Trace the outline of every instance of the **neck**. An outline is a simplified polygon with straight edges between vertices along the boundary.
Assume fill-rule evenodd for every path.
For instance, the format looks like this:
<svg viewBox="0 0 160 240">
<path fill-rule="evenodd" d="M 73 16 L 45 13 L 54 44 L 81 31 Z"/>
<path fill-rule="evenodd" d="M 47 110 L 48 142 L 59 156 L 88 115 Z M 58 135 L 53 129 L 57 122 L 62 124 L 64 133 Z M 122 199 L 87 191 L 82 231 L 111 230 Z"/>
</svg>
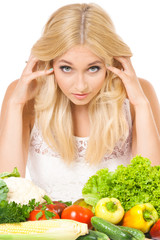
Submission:
<svg viewBox="0 0 160 240">
<path fill-rule="evenodd" d="M 72 116 L 74 128 L 74 132 L 75 136 L 84 137 L 89 136 L 89 125 L 90 127 L 88 112 L 88 107 L 83 105 L 84 106 L 77 105 L 73 105 L 75 106 L 71 107 L 72 111 Z"/>
<path fill-rule="evenodd" d="M 87 114 L 88 116 L 88 105 L 76 105 L 72 103 L 71 102 L 71 107 L 72 113 L 73 115 L 78 113 L 78 115 L 81 114 Z"/>
</svg>

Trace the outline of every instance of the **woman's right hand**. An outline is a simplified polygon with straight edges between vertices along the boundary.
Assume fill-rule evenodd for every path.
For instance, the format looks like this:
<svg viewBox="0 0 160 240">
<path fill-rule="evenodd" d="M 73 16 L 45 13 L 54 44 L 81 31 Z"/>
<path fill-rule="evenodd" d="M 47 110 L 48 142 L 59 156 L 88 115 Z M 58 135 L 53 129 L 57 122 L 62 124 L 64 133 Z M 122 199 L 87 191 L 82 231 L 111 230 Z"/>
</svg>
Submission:
<svg viewBox="0 0 160 240">
<path fill-rule="evenodd" d="M 53 71 L 53 69 L 46 70 L 40 71 L 34 71 L 34 68 L 39 60 L 34 56 L 32 55 L 30 55 L 29 59 L 25 68 L 24 69 L 22 74 L 12 95 L 11 100 L 14 104 L 18 104 L 19 105 L 24 106 L 26 102 L 35 97 L 37 93 L 37 82 L 36 78 L 47 75 L 51 74 Z"/>
</svg>

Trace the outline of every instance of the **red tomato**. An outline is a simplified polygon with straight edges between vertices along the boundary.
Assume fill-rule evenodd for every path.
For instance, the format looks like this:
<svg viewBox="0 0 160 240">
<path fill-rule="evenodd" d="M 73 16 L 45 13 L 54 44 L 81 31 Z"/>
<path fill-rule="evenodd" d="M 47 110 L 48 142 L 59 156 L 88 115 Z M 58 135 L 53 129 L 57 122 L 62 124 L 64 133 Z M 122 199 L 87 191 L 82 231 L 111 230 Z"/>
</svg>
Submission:
<svg viewBox="0 0 160 240">
<path fill-rule="evenodd" d="M 91 221 L 91 219 L 94 215 L 92 211 L 91 210 L 81 206 L 77 205 L 72 205 L 70 206 L 65 208 L 62 213 L 61 218 L 64 219 L 71 219 L 79 222 L 88 224 L 88 227 L 91 228 L 92 228 Z"/>
<path fill-rule="evenodd" d="M 150 231 L 150 236 L 153 238 L 157 240 L 160 240 L 160 218 L 152 227 Z"/>
<path fill-rule="evenodd" d="M 28 219 L 30 221 L 36 221 L 37 219 L 36 220 L 36 215 L 40 212 L 42 212 L 42 216 L 37 220 L 47 220 L 46 216 L 45 215 L 45 211 L 40 209 L 36 209 L 32 211 L 31 210 L 30 215 Z M 59 214 L 58 216 L 58 212 L 57 214 L 54 210 L 46 210 L 52 212 L 56 215 L 51 218 L 53 219 L 60 219 Z"/>
</svg>

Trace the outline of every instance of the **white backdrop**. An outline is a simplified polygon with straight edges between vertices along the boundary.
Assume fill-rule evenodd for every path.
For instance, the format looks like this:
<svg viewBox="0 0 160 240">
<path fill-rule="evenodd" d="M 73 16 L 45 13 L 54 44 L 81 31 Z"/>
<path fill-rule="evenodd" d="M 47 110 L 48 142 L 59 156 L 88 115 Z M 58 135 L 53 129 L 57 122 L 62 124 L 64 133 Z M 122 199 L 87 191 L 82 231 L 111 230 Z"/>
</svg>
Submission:
<svg viewBox="0 0 160 240">
<path fill-rule="evenodd" d="M 56 0 L 58 1 L 50 0 L 6 0 L 4 1 L 0 1 L 0 108 L 7 86 L 13 81 L 19 78 L 27 60 L 30 54 L 31 47 L 40 36 L 45 23 L 53 12 L 58 8 L 64 5 L 72 3 L 88 3 L 92 2 L 97 3 L 106 10 L 114 22 L 117 32 L 130 47 L 133 53 L 132 62 L 138 76 L 146 79 L 150 81 L 154 87 L 160 102 L 160 78 L 159 74 L 160 66 L 159 68 L 160 56 L 160 19 L 159 8 L 160 0 L 95 0 L 91 1 L 85 0 L 84 1 L 80 0 L 75 1 L 73 0 Z"/>
</svg>

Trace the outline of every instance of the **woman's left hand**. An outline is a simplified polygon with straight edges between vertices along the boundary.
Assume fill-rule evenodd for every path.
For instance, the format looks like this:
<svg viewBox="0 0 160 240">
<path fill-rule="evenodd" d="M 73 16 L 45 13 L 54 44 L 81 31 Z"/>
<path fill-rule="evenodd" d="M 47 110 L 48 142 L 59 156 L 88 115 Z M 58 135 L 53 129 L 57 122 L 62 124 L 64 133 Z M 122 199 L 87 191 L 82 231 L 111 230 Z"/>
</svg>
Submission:
<svg viewBox="0 0 160 240">
<path fill-rule="evenodd" d="M 131 61 L 129 57 L 114 57 L 114 59 L 115 59 L 121 63 L 123 67 L 123 69 L 121 70 L 115 67 L 111 66 L 106 66 L 106 68 L 118 76 L 122 81 L 126 89 L 127 94 L 129 99 L 131 103 L 135 106 L 148 102 L 148 100 L 145 95 L 143 91 L 138 78 L 132 65 Z"/>
</svg>

